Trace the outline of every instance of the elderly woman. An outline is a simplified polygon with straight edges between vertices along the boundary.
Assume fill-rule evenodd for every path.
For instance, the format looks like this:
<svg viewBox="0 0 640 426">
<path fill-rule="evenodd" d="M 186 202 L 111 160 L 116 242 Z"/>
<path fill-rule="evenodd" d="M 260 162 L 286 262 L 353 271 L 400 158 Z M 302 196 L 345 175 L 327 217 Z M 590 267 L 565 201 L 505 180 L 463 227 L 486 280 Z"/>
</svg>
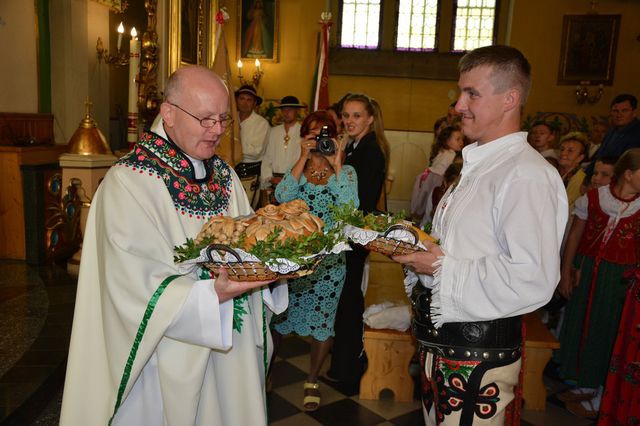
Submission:
<svg viewBox="0 0 640 426">
<path fill-rule="evenodd" d="M 581 194 L 581 186 L 584 180 L 585 174 L 580 165 L 584 159 L 587 152 L 586 136 L 579 132 L 571 132 L 562 137 L 559 150 L 558 163 L 558 169 L 564 183 L 567 193 L 569 205 L 569 211 L 573 212 L 574 203 Z"/>
<path fill-rule="evenodd" d="M 275 190 L 276 199 L 282 203 L 301 198 L 309 205 L 311 213 L 321 218 L 325 223 L 325 231 L 334 225 L 329 210 L 329 206 L 353 203 L 358 206 L 357 179 L 355 171 L 351 166 L 342 164 L 344 152 L 335 140 L 336 128 L 330 116 L 325 111 L 317 111 L 307 116 L 301 127 L 301 153 L 297 162 L 286 174 Z M 283 334 L 295 333 L 299 335 L 312 337 L 309 375 L 304 386 L 303 406 L 306 411 L 316 410 L 321 402 L 318 381 L 318 374 L 333 342 L 335 314 L 345 278 L 345 254 L 341 253 L 336 255 L 329 255 L 323 260 L 312 275 L 290 281 L 289 307 L 287 311 L 274 319 L 272 326 L 273 338 L 276 351 Z M 316 138 L 325 125 L 335 148 L 333 153 L 318 151 Z"/>
</svg>

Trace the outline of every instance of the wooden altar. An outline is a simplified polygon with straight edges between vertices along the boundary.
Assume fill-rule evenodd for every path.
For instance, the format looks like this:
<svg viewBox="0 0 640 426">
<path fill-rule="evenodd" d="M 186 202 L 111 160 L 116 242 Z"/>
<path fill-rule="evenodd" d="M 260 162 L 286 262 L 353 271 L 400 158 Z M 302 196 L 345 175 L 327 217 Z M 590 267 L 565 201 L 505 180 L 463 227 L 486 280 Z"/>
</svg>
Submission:
<svg viewBox="0 0 640 426">
<path fill-rule="evenodd" d="M 33 201 L 44 196 L 44 188 L 33 189 L 34 193 L 29 195 L 26 201 L 24 191 L 25 187 L 22 168 L 32 166 L 42 166 L 50 172 L 59 171 L 59 156 L 67 150 L 67 145 L 54 145 L 53 124 L 53 114 L 0 113 L 0 258 L 17 259 L 23 260 L 27 258 L 26 233 L 38 225 L 34 223 L 27 223 L 25 216 L 25 201 L 34 206 Z M 44 215 L 44 205 L 41 212 L 30 212 Z"/>
</svg>

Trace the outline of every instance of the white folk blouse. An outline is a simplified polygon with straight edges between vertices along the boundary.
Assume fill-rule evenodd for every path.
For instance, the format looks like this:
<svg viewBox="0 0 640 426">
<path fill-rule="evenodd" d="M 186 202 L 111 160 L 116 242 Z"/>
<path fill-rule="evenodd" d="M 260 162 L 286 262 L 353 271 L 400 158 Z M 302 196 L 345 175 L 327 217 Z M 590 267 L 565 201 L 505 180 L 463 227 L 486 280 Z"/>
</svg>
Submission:
<svg viewBox="0 0 640 426">
<path fill-rule="evenodd" d="M 462 150 L 464 162 L 459 183 L 448 190 L 438 207 L 434 219 L 434 234 L 440 241 L 444 254 L 439 261 L 440 265 L 432 280 L 420 280 L 433 290 L 432 317 L 436 326 L 451 322 L 480 321 L 511 317 L 532 311 L 545 304 L 550 298 L 559 280 L 560 270 L 560 247 L 567 220 L 568 207 L 565 188 L 556 170 L 526 142 L 526 133 L 521 132 L 508 135 L 480 146 L 475 142 Z"/>
</svg>

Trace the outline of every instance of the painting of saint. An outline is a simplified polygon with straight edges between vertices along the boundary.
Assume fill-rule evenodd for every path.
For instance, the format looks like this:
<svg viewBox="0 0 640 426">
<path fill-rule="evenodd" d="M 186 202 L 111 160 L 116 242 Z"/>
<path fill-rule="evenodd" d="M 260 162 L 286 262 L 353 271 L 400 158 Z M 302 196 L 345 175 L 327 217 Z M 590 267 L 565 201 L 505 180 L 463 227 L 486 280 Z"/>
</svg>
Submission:
<svg viewBox="0 0 640 426">
<path fill-rule="evenodd" d="M 240 50 L 240 58 L 275 59 L 276 43 L 276 30 L 277 9 L 276 0 L 242 0 L 241 15 Z"/>
</svg>

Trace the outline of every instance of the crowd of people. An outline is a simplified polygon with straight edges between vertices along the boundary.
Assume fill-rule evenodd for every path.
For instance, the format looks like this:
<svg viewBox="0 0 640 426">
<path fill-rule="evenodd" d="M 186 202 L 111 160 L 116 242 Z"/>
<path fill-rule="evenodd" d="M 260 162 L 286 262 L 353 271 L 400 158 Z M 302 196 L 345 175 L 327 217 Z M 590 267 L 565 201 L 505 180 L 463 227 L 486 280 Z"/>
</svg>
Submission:
<svg viewBox="0 0 640 426">
<path fill-rule="evenodd" d="M 82 424 L 89 418 L 117 424 L 196 424 L 268 424 L 265 399 L 270 362 L 288 333 L 311 337 L 310 369 L 301 392 L 304 410 L 313 411 L 321 405 L 320 371 L 330 352 L 332 360 L 324 379 L 357 391 L 366 362 L 362 350 L 364 298 L 362 282 L 368 251 L 356 245 L 346 252 L 325 257 L 313 274 L 293 280 L 236 282 L 204 271 L 181 274 L 174 263 L 173 248 L 194 237 L 211 216 L 247 216 L 261 204 L 303 200 L 328 228 L 333 226 L 329 206 L 353 205 L 366 214 L 384 206 L 384 184 L 390 157 L 380 103 L 363 93 L 348 93 L 325 111 L 310 112 L 300 124 L 299 113 L 304 106 L 294 95 L 284 96 L 278 106 L 282 123 L 273 127 L 255 111 L 262 99 L 251 85 L 231 93 L 219 77 L 202 66 L 181 67 L 169 79 L 159 118 L 136 146 L 109 171 L 93 200 L 86 233 L 60 424 Z M 521 369 L 522 315 L 546 305 L 555 291 L 569 301 L 558 326 L 561 348 L 556 358 L 564 378 L 575 381 L 576 387 L 562 395 L 569 408 L 581 416 L 594 417 L 602 409 L 602 420 L 620 417 L 620 390 L 626 380 L 619 370 L 635 364 L 638 353 L 629 353 L 629 335 L 638 346 L 636 285 L 629 291 L 625 278 L 639 261 L 640 187 L 640 132 L 635 96 L 621 95 L 612 100 L 610 128 L 603 134 L 602 122 L 591 136 L 574 132 L 559 136 L 551 123 L 536 121 L 528 133 L 521 131 L 521 116 L 531 85 L 530 64 L 519 50 L 505 46 L 490 46 L 469 52 L 460 60 L 459 98 L 434 125 L 434 143 L 426 170 L 415 178 L 410 217 L 423 226 L 430 222 L 438 243 L 424 242 L 428 250 L 392 258 L 405 266 L 414 308 L 413 331 L 419 343 L 424 418 L 426 424 L 503 424 Z M 232 119 L 227 108 L 232 94 L 237 98 L 243 158 L 234 170 L 216 155 L 216 147 Z M 334 148 L 319 149 L 320 135 L 329 137 Z M 126 208 L 130 221 L 108 212 Z M 615 368 L 608 367 L 615 344 Z M 89 381 L 95 391 L 85 392 Z"/>
</svg>

